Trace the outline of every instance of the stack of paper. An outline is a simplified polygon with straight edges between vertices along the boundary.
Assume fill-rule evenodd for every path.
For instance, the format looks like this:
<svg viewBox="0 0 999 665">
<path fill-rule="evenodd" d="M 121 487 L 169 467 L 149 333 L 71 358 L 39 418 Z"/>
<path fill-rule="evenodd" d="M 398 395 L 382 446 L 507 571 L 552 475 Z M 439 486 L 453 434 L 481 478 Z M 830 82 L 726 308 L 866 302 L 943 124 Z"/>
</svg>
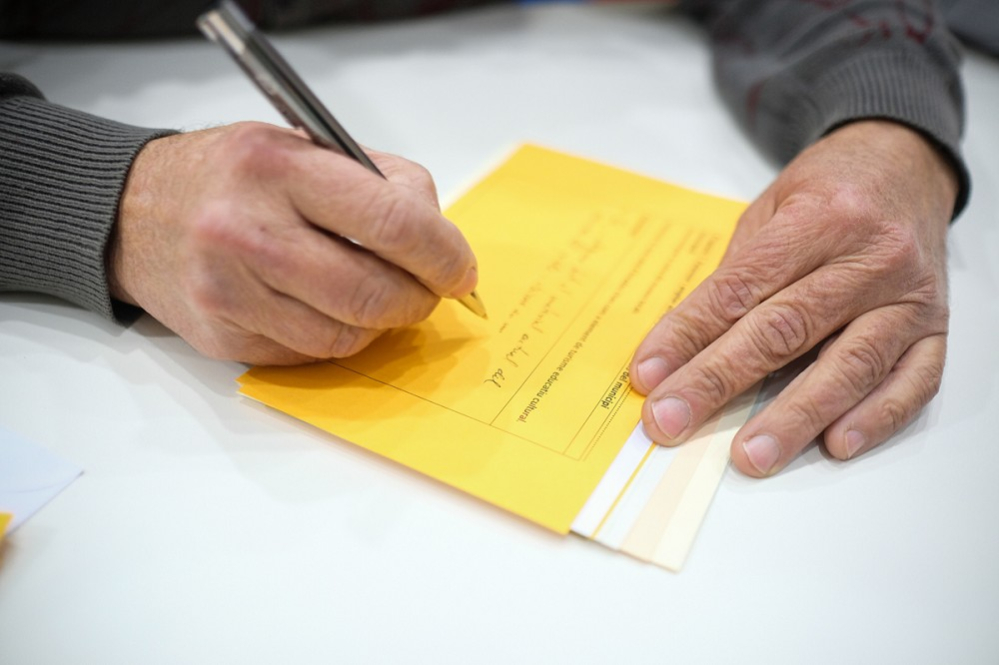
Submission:
<svg viewBox="0 0 999 665">
<path fill-rule="evenodd" d="M 632 434 L 572 525 L 573 532 L 646 561 L 678 572 L 683 564 L 729 460 L 730 445 L 734 436 L 754 408 L 759 386 L 748 391 L 709 421 L 683 447 L 667 448 L 651 443 L 639 426 Z"/>
<path fill-rule="evenodd" d="M 633 350 L 660 316 L 687 295 L 718 264 L 744 205 L 535 146 L 523 146 L 445 212 L 462 229 L 479 258 L 479 292 L 488 306 L 490 320 L 478 320 L 453 302 L 444 302 L 425 323 L 385 334 L 365 352 L 345 360 L 293 368 L 256 368 L 241 377 L 242 393 L 354 443 L 559 532 L 575 531 L 610 546 L 674 569 L 680 565 L 726 465 L 730 437 L 748 414 L 749 395 L 704 429 L 704 437 L 682 447 L 670 466 L 671 453 L 634 440 L 624 447 L 640 416 L 642 398 L 631 391 L 627 368 Z"/>
</svg>

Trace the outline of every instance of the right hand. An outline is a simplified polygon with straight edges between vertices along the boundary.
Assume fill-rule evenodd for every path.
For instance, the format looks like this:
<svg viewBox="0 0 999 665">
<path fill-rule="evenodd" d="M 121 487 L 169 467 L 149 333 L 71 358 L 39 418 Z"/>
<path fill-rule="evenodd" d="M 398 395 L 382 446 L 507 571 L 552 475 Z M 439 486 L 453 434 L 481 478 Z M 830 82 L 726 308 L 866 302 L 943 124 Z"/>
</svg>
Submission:
<svg viewBox="0 0 999 665">
<path fill-rule="evenodd" d="M 460 297 L 472 292 L 478 279 L 474 254 L 457 228 L 441 215 L 432 180 L 423 168 L 397 157 L 376 153 L 370 155 L 389 180 L 378 177 L 350 158 L 314 145 L 298 132 L 258 123 L 239 124 L 158 139 L 147 144 L 133 163 L 124 189 L 108 255 L 108 274 L 112 297 L 144 309 L 206 356 L 258 364 L 291 364 L 351 355 L 368 345 L 385 329 L 409 325 L 427 317 L 442 296 Z"/>
</svg>

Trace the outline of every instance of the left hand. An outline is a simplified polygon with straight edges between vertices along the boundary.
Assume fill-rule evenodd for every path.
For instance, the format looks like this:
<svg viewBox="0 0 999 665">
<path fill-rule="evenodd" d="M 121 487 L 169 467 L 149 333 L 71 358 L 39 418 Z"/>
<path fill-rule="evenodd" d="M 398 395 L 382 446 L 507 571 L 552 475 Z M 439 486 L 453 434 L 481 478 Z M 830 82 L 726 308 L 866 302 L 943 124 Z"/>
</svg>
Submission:
<svg viewBox="0 0 999 665">
<path fill-rule="evenodd" d="M 937 394 L 943 370 L 949 315 L 946 290 L 946 234 L 959 186 L 948 160 L 920 133 L 893 122 L 866 120 L 844 125 L 803 151 L 744 213 L 721 265 L 679 305 L 663 317 L 638 348 L 630 366 L 635 388 L 648 395 L 643 410 L 643 425 L 653 441 L 678 444 L 731 399 L 767 375 L 825 342 L 817 359 L 766 408 L 747 422 L 734 438 L 731 451 L 734 465 L 749 476 L 763 477 L 781 470 L 818 436 L 833 456 L 844 461 L 876 446 L 904 426 Z"/>
</svg>

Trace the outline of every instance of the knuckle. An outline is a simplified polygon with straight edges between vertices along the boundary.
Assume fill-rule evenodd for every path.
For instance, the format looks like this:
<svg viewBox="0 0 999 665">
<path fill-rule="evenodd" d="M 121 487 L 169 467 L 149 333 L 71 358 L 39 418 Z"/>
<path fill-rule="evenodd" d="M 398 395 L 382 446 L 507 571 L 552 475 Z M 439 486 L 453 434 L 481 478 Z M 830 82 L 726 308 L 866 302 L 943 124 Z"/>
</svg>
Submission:
<svg viewBox="0 0 999 665">
<path fill-rule="evenodd" d="M 708 326 L 699 324 L 696 314 L 692 316 L 685 312 L 675 311 L 666 315 L 663 320 L 662 325 L 656 327 L 660 332 L 657 346 L 665 352 L 678 355 L 682 358 L 693 358 L 712 341 L 707 333 Z"/>
<path fill-rule="evenodd" d="M 751 311 L 758 303 L 758 295 L 746 280 L 735 274 L 716 275 L 709 283 L 709 298 L 715 310 L 728 324 L 733 324 Z"/>
<path fill-rule="evenodd" d="M 781 366 L 805 351 L 805 347 L 811 337 L 812 323 L 810 317 L 801 306 L 789 304 L 779 304 L 768 307 L 752 320 L 753 324 L 750 328 L 751 339 L 758 352 L 770 367 Z"/>
<path fill-rule="evenodd" d="M 218 316 L 230 312 L 232 308 L 231 300 L 227 297 L 224 289 L 218 288 L 217 282 L 209 276 L 201 276 L 201 277 L 188 280 L 186 292 L 192 308 L 203 316 Z"/>
<path fill-rule="evenodd" d="M 255 223 L 242 217 L 241 213 L 224 203 L 206 206 L 191 222 L 192 256 L 199 256 L 207 263 L 216 264 L 208 257 L 223 256 L 251 265 L 267 274 L 284 275 L 291 267 L 287 245 L 267 220 Z M 217 267 L 211 270 L 218 271 Z"/>
<path fill-rule="evenodd" d="M 942 379 L 942 362 L 933 362 L 913 369 L 909 376 L 907 383 L 908 390 L 901 394 L 885 396 L 880 405 L 880 416 L 883 422 L 889 426 L 892 433 L 904 427 L 921 409 L 933 399 L 939 391 Z"/>
<path fill-rule="evenodd" d="M 239 175 L 265 175 L 278 171 L 284 172 L 287 168 L 287 154 L 284 132 L 278 128 L 264 123 L 244 122 L 232 125 L 226 137 L 225 149 L 229 162 Z"/>
<path fill-rule="evenodd" d="M 880 383 L 888 373 L 889 369 L 887 360 L 872 341 L 861 338 L 850 341 L 843 349 L 840 355 L 840 362 L 834 367 L 839 373 L 847 388 L 855 395 L 866 395 L 872 388 Z"/>
<path fill-rule="evenodd" d="M 919 314 L 922 320 L 938 324 L 942 322 L 945 328 L 949 315 L 946 276 L 937 274 L 933 269 L 928 271 L 917 271 L 904 286 L 906 292 L 902 295 L 901 300 L 918 304 L 923 311 Z"/>
<path fill-rule="evenodd" d="M 918 238 L 912 228 L 897 222 L 888 222 L 881 225 L 878 230 L 879 243 L 884 256 L 882 271 L 885 275 L 910 281 L 919 274 L 925 263 L 924 253 Z"/>
<path fill-rule="evenodd" d="M 192 246 L 190 250 L 196 252 L 212 251 L 217 248 L 229 246 L 231 242 L 239 241 L 241 235 L 234 223 L 235 211 L 221 199 L 203 206 L 191 217 L 188 225 L 189 239 Z"/>
<path fill-rule="evenodd" d="M 866 187 L 849 180 L 842 180 L 835 185 L 830 194 L 827 207 L 836 211 L 837 216 L 847 230 L 863 230 L 871 217 L 872 211 L 870 192 Z"/>
<path fill-rule="evenodd" d="M 384 196 L 384 190 L 379 190 L 376 206 L 377 214 L 373 216 L 371 231 L 372 242 L 383 252 L 394 254 L 406 254 L 413 250 L 416 233 L 412 232 L 410 222 L 410 207 L 412 203 L 403 197 L 395 195 Z"/>
<path fill-rule="evenodd" d="M 411 165 L 411 181 L 414 188 L 427 193 L 431 199 L 437 201 L 437 194 L 435 182 L 429 170 L 420 164 L 413 162 Z"/>
<path fill-rule="evenodd" d="M 884 181 L 880 183 L 876 174 L 871 177 L 848 177 L 825 183 L 828 188 L 825 194 L 815 201 L 819 208 L 833 213 L 839 230 L 843 237 L 866 242 L 883 240 L 882 233 L 889 227 L 895 226 L 900 232 L 910 227 L 902 223 L 893 221 L 893 211 L 897 211 L 899 201 L 895 192 L 886 189 Z"/>
<path fill-rule="evenodd" d="M 931 274 L 925 276 L 919 285 L 912 290 L 923 295 L 922 300 L 928 304 L 931 319 L 938 322 L 943 322 L 945 329 L 949 316 L 948 296 L 946 276 L 941 277 Z"/>
<path fill-rule="evenodd" d="M 233 294 L 232 289 L 226 288 L 224 277 L 206 265 L 197 265 L 180 277 L 180 290 L 190 305 L 192 312 L 202 319 L 204 323 L 210 325 L 212 321 L 225 317 L 230 317 L 238 311 L 239 305 Z"/>
<path fill-rule="evenodd" d="M 315 359 L 325 359 L 336 357 L 334 351 L 337 347 L 342 330 L 345 326 L 341 322 L 331 319 L 323 319 L 308 317 L 295 321 L 295 331 L 284 331 L 286 336 L 282 336 L 282 344 L 296 352 Z"/>
<path fill-rule="evenodd" d="M 279 283 L 292 282 L 298 275 L 302 262 L 294 248 L 276 234 L 264 223 L 255 228 L 247 228 L 240 238 L 232 242 L 232 247 L 229 251 L 234 255 L 242 258 L 243 263 L 252 267 L 254 272 L 272 281 L 276 279 Z"/>
<path fill-rule="evenodd" d="M 881 420 L 888 425 L 890 432 L 896 432 L 906 425 L 910 419 L 912 414 L 910 410 L 900 401 L 892 397 L 887 397 L 881 402 L 880 411 Z"/>
<path fill-rule="evenodd" d="M 943 365 L 942 358 L 937 361 L 921 366 L 915 370 L 912 378 L 913 390 L 916 400 L 917 408 L 921 408 L 932 400 L 939 392 L 942 382 Z"/>
<path fill-rule="evenodd" d="M 367 340 L 366 336 L 362 334 L 362 330 L 354 326 L 341 324 L 336 327 L 331 335 L 327 349 L 324 357 L 335 358 L 344 358 L 355 354 L 362 350 L 367 344 Z"/>
<path fill-rule="evenodd" d="M 391 322 L 386 321 L 387 317 L 392 313 L 392 309 L 388 286 L 382 279 L 370 278 L 358 281 L 348 301 L 348 320 L 350 324 L 366 328 L 374 328 L 387 327 Z"/>
<path fill-rule="evenodd" d="M 807 395 L 799 395 L 796 399 L 789 402 L 787 408 L 790 415 L 788 420 L 799 425 L 803 425 L 805 429 L 816 432 L 821 431 L 827 424 L 822 405 L 812 397 Z"/>
<path fill-rule="evenodd" d="M 711 366 L 705 366 L 699 370 L 696 382 L 697 389 L 708 404 L 715 405 L 721 405 L 729 401 L 737 392 L 730 373 Z"/>
</svg>

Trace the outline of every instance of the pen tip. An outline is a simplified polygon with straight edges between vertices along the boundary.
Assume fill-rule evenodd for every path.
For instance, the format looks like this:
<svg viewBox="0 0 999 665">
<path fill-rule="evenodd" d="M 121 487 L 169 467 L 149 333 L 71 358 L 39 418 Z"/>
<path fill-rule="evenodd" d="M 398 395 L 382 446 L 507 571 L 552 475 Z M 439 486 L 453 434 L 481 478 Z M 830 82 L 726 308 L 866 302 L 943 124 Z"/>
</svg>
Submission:
<svg viewBox="0 0 999 665">
<path fill-rule="evenodd" d="M 482 301 L 475 291 L 459 299 L 459 302 L 472 312 L 481 318 L 488 319 L 488 316 L 484 305 Z"/>
</svg>

